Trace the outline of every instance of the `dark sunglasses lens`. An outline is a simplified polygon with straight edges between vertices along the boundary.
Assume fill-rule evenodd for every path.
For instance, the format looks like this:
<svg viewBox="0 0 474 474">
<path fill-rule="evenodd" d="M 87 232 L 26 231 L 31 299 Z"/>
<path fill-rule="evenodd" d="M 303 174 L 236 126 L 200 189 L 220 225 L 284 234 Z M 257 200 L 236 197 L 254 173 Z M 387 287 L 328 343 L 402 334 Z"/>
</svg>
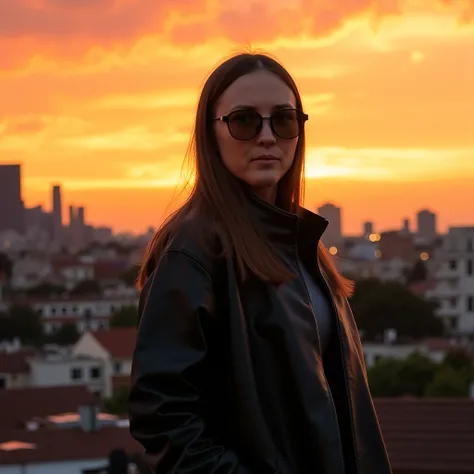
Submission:
<svg viewBox="0 0 474 474">
<path fill-rule="evenodd" d="M 239 140 L 249 140 L 254 138 L 258 135 L 261 124 L 261 118 L 258 113 L 250 110 L 243 110 L 241 111 L 236 111 L 231 113 L 228 118 L 228 123 L 230 134 L 235 138 Z"/>
<path fill-rule="evenodd" d="M 284 139 L 292 139 L 297 137 L 301 132 L 303 128 L 305 119 L 304 114 L 298 110 L 287 109 L 289 110 L 282 110 L 277 112 L 272 115 L 272 124 L 275 134 Z"/>
</svg>

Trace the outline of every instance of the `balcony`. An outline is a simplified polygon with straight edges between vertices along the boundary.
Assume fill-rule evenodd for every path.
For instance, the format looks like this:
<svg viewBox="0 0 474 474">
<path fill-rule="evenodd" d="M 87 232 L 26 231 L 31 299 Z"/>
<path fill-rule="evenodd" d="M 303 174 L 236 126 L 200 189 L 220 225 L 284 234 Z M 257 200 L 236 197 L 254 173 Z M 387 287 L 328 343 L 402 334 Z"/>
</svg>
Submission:
<svg viewBox="0 0 474 474">
<path fill-rule="evenodd" d="M 461 273 L 459 269 L 460 268 L 452 269 L 446 266 L 444 266 L 437 270 L 435 274 L 435 279 L 439 281 L 449 281 L 453 282 L 457 281 L 461 277 Z"/>
</svg>

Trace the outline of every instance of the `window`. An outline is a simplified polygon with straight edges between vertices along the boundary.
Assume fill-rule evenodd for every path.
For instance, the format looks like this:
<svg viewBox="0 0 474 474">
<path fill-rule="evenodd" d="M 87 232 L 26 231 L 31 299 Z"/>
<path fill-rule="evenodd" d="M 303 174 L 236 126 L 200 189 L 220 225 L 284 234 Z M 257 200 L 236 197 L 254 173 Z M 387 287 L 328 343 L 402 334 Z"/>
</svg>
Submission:
<svg viewBox="0 0 474 474">
<path fill-rule="evenodd" d="M 114 373 L 117 374 L 121 373 L 122 369 L 122 365 L 121 362 L 116 362 L 114 365 Z"/>
<path fill-rule="evenodd" d="M 4 376 L 0 376 L 0 390 L 8 388 L 6 386 L 6 378 Z"/>
<path fill-rule="evenodd" d="M 470 237 L 467 241 L 467 252 L 473 252 L 474 250 L 474 246 L 472 237 L 471 239 Z"/>
<path fill-rule="evenodd" d="M 473 260 L 467 260 L 467 275 L 473 275 L 474 271 L 473 270 Z"/>
<path fill-rule="evenodd" d="M 72 368 L 71 371 L 71 379 L 74 380 L 81 380 L 83 376 L 82 368 Z"/>
<path fill-rule="evenodd" d="M 454 270 L 457 268 L 457 264 L 456 260 L 450 260 L 449 263 L 449 269 Z"/>
<path fill-rule="evenodd" d="M 92 379 L 96 379 L 100 378 L 101 374 L 101 372 L 100 367 L 92 367 L 90 370 L 90 378 Z"/>
<path fill-rule="evenodd" d="M 474 296 L 468 296 L 467 299 L 467 311 L 470 312 L 474 312 Z"/>
<path fill-rule="evenodd" d="M 451 297 L 450 299 L 449 297 L 449 302 L 451 307 L 455 307 L 457 304 L 457 297 Z"/>
</svg>

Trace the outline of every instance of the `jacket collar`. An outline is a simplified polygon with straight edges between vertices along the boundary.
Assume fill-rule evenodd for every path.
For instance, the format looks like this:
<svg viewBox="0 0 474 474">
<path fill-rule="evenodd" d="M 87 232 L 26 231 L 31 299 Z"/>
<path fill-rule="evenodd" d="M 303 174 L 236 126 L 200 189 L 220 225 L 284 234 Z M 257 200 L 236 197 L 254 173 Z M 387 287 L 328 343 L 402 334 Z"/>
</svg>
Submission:
<svg viewBox="0 0 474 474">
<path fill-rule="evenodd" d="M 270 243 L 285 250 L 297 250 L 305 254 L 305 250 L 316 250 L 318 243 L 322 236 L 328 225 L 328 221 L 321 216 L 301 206 L 299 215 L 284 210 L 261 199 L 253 193 L 249 193 L 249 197 L 250 211 L 252 215 L 261 225 L 261 230 Z"/>
</svg>

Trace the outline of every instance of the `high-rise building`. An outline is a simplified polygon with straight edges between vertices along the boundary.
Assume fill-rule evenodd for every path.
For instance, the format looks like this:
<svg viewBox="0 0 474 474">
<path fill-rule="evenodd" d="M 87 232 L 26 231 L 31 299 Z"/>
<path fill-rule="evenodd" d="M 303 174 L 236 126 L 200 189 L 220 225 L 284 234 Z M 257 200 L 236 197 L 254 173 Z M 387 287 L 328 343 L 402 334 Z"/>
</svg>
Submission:
<svg viewBox="0 0 474 474">
<path fill-rule="evenodd" d="M 425 209 L 418 212 L 417 215 L 417 233 L 419 237 L 426 241 L 430 242 L 434 241 L 437 237 L 437 218 L 436 214 L 430 211 Z"/>
<path fill-rule="evenodd" d="M 403 225 L 401 231 L 403 234 L 407 234 L 407 235 L 411 233 L 410 225 L 410 221 L 408 218 L 404 218 L 403 221 Z"/>
<path fill-rule="evenodd" d="M 373 230 L 373 222 L 369 221 L 363 223 L 363 236 L 367 238 L 370 235 L 374 233 Z"/>
<path fill-rule="evenodd" d="M 322 241 L 325 246 L 329 247 L 333 246 L 337 247 L 341 244 L 342 238 L 342 218 L 341 216 L 342 210 L 338 207 L 331 203 L 327 203 L 322 206 L 318 208 L 318 213 L 329 221 L 328 227 L 324 233 L 322 237 Z"/>
<path fill-rule="evenodd" d="M 62 210 L 61 189 L 59 185 L 54 185 L 52 189 L 52 206 L 53 236 L 53 240 L 57 243 L 61 244 L 63 239 L 63 231 Z"/>
<path fill-rule="evenodd" d="M 77 210 L 77 216 L 79 225 L 82 227 L 85 225 L 85 211 L 84 207 L 79 207 Z"/>
<path fill-rule="evenodd" d="M 474 342 L 474 227 L 450 227 L 447 234 L 442 237 L 442 243 L 435 253 L 434 260 L 438 267 L 435 277 L 436 285 L 434 289 L 430 291 L 428 296 L 437 301 L 438 305 L 435 314 L 444 321 L 447 333 L 451 336 L 465 342 Z"/>
<path fill-rule="evenodd" d="M 13 230 L 21 234 L 25 231 L 24 207 L 21 195 L 21 165 L 16 164 L 10 165 L 0 165 L 0 232 L 6 230 Z"/>
</svg>

